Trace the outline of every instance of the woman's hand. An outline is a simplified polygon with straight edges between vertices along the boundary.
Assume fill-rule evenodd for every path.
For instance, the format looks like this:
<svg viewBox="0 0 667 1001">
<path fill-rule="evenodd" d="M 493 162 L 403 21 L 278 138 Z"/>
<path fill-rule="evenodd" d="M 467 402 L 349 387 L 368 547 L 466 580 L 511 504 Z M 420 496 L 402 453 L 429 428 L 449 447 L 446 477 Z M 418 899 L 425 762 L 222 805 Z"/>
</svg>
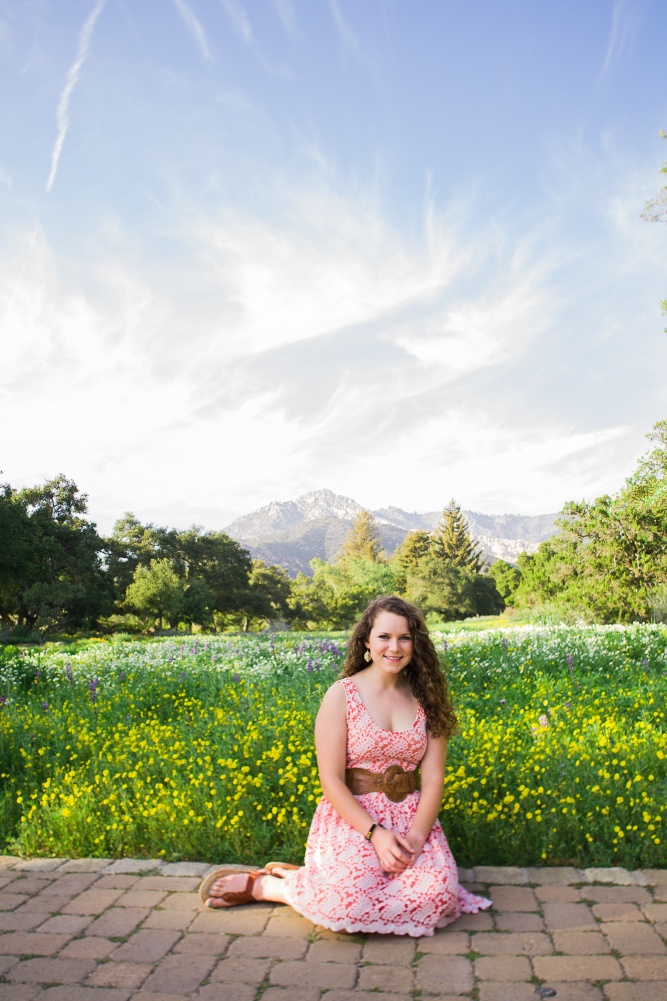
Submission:
<svg viewBox="0 0 667 1001">
<path fill-rule="evenodd" d="M 421 853 L 424 845 L 427 839 L 424 835 L 419 832 L 414 830 L 410 830 L 404 840 L 409 845 L 411 853 L 411 860 L 409 865 L 413 865 Z"/>
<path fill-rule="evenodd" d="M 408 840 L 401 835 L 377 825 L 371 837 L 371 843 L 375 849 L 384 871 L 395 874 L 403 872 L 413 862 L 413 851 Z"/>
</svg>

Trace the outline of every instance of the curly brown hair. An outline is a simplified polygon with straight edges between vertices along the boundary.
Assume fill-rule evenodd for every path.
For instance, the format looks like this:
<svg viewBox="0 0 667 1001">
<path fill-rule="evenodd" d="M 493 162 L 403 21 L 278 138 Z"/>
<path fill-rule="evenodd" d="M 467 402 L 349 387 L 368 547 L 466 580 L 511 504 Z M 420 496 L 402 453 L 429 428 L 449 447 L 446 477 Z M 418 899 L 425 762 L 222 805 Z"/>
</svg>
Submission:
<svg viewBox="0 0 667 1001">
<path fill-rule="evenodd" d="M 364 659 L 370 633 L 379 612 L 387 611 L 407 619 L 413 644 L 413 653 L 411 661 L 404 669 L 404 673 L 409 682 L 412 691 L 424 710 L 428 729 L 433 736 L 451 737 L 456 731 L 457 722 L 445 674 L 442 670 L 423 615 L 414 605 L 394 595 L 379 597 L 370 602 L 356 626 L 348 643 L 347 652 L 342 671 L 343 677 L 349 677 L 363 670 L 368 666 Z"/>
</svg>

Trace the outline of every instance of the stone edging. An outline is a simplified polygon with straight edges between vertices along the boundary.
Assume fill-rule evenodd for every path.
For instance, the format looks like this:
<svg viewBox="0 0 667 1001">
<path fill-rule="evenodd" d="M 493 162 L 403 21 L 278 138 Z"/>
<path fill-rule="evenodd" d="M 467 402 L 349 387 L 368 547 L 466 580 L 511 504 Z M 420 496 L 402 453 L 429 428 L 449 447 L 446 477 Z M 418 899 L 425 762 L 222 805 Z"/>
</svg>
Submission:
<svg viewBox="0 0 667 1001">
<path fill-rule="evenodd" d="M 619 867 L 581 869 L 574 867 L 522 867 L 479 866 L 469 869 L 459 869 L 461 883 L 505 885 L 571 885 L 594 884 L 653 886 L 667 885 L 667 869 L 642 869 L 632 871 Z M 187 861 L 171 863 L 158 859 L 147 860 L 127 858 L 114 860 L 107 858 L 25 858 L 0 854 L 0 870 L 64 873 L 134 874 L 141 875 L 155 874 L 174 877 L 202 877 L 222 863 L 204 863 Z M 228 863 L 224 863 L 227 868 L 235 868 Z"/>
</svg>

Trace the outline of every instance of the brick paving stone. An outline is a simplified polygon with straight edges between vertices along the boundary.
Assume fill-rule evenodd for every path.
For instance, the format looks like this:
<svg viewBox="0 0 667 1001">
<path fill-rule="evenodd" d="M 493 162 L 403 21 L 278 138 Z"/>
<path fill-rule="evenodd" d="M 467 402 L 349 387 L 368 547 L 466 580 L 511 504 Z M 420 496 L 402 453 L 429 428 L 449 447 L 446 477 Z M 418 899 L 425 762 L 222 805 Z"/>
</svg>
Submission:
<svg viewBox="0 0 667 1001">
<path fill-rule="evenodd" d="M 405 936 L 392 936 L 373 934 L 368 936 L 363 948 L 363 961 L 376 964 L 387 964 L 394 965 L 398 963 L 409 964 L 414 957 L 416 949 L 415 939 Z"/>
<path fill-rule="evenodd" d="M 0 958 L 0 976 L 7 972 L 10 968 L 18 962 L 18 958 L 16 956 L 8 955 L 2 955 Z"/>
<path fill-rule="evenodd" d="M 528 932 L 532 931 L 537 932 L 544 930 L 544 922 L 540 915 L 535 913 L 517 912 L 511 913 L 500 913 L 495 915 L 495 920 L 496 926 L 499 930 L 509 932 Z"/>
<path fill-rule="evenodd" d="M 63 858 L 34 858 L 30 859 L 22 859 L 13 865 L 13 870 L 23 872 L 27 871 L 32 872 L 51 872 L 57 870 L 61 865 L 70 860 Z"/>
<path fill-rule="evenodd" d="M 320 991 L 317 989 L 296 990 L 292 989 L 287 992 L 284 988 L 270 987 L 266 992 L 262 994 L 262 1001 L 319 1001 L 320 995 Z M 374 994 L 373 999 L 381 998 L 381 995 Z M 358 999 L 358 994 L 355 992 L 351 997 Z M 332 999 L 332 994 L 330 993 L 325 996 Z"/>
<path fill-rule="evenodd" d="M 313 942 L 309 947 L 306 956 L 306 962 L 331 962 L 356 963 L 361 959 L 362 944 L 357 942 L 333 941 L 322 940 Z"/>
<path fill-rule="evenodd" d="M 40 992 L 40 988 L 34 985 L 24 984 L 12 984 L 0 983 L 0 1001 L 30 1001 Z"/>
<path fill-rule="evenodd" d="M 513 885 L 524 884 L 528 883 L 527 872 L 526 868 L 512 867 L 478 866 L 474 868 L 474 878 L 476 882 L 487 884 L 508 884 Z"/>
<path fill-rule="evenodd" d="M 122 892 L 120 889 L 115 890 L 109 889 L 98 889 L 96 887 L 85 891 L 73 899 L 62 909 L 64 913 L 81 914 L 98 914 L 105 910 L 115 902 Z"/>
<path fill-rule="evenodd" d="M 127 941 L 114 951 L 111 958 L 117 961 L 138 962 L 148 962 L 153 963 L 162 959 L 172 948 L 181 936 L 178 931 L 158 930 L 140 930 L 132 935 Z"/>
<path fill-rule="evenodd" d="M 63 934 L 54 934 L 34 932 L 11 932 L 0 937 L 0 954 L 23 955 L 50 956 L 56 953 L 68 943 L 72 936 Z"/>
<path fill-rule="evenodd" d="M 593 905 L 592 910 L 598 921 L 603 922 L 645 922 L 646 918 L 636 903 L 603 903 Z"/>
<path fill-rule="evenodd" d="M 145 991 L 170 992 L 188 994 L 194 991 L 208 976 L 217 961 L 215 957 L 211 956 L 178 954 L 168 956 L 160 962 L 155 970 L 142 986 Z"/>
<path fill-rule="evenodd" d="M 460 956 L 448 956 L 429 954 L 421 958 L 416 967 L 415 985 L 417 989 L 427 993 L 448 993 L 459 994 L 472 991 L 474 985 L 472 965 L 470 961 Z"/>
<path fill-rule="evenodd" d="M 478 883 L 471 881 L 469 881 L 464 884 L 466 889 L 473 893 L 484 895 L 486 891 L 486 884 Z"/>
<path fill-rule="evenodd" d="M 0 869 L 5 869 L 14 866 L 17 862 L 21 861 L 21 857 L 10 855 L 0 855 Z"/>
<path fill-rule="evenodd" d="M 28 900 L 28 895 L 24 894 L 20 894 L 13 892 L 2 892 L 0 895 L 0 911 L 12 911 Z"/>
<path fill-rule="evenodd" d="M 640 871 L 642 875 L 645 885 L 654 886 L 658 886 L 660 885 L 667 886 L 667 869 L 645 869 Z"/>
<path fill-rule="evenodd" d="M 119 874 L 112 874 L 110 875 L 103 875 L 99 877 L 95 885 L 97 889 L 111 889 L 126 890 L 138 884 L 143 884 L 142 877 Z"/>
<path fill-rule="evenodd" d="M 605 984 L 605 994 L 609 1001 L 664 1001 L 667 996 L 667 980 L 660 982 L 629 983 L 627 982 Z"/>
<path fill-rule="evenodd" d="M 314 926 L 312 922 L 288 908 L 277 908 L 270 918 L 264 931 L 265 936 L 290 937 L 307 939 L 313 934 Z"/>
<path fill-rule="evenodd" d="M 185 1001 L 184 996 L 180 994 L 146 991 L 142 989 L 138 992 L 132 995 L 132 1001 Z M 196 993 L 194 997 L 198 996 Z"/>
<path fill-rule="evenodd" d="M 245 983 L 259 986 L 265 979 L 273 962 L 267 958 L 259 958 L 250 963 L 245 959 L 226 958 L 219 961 L 211 961 L 210 970 L 216 962 L 217 964 L 210 974 L 210 982 L 237 983 Z"/>
<path fill-rule="evenodd" d="M 483 980 L 520 982 L 530 980 L 532 973 L 530 961 L 525 956 L 503 956 L 483 957 L 474 961 L 474 968 L 475 976 Z"/>
<path fill-rule="evenodd" d="M 623 954 L 656 955 L 667 955 L 667 948 L 661 938 L 650 925 L 634 922 L 626 925 L 619 922 L 604 926 L 603 930 L 613 949 Z"/>
<path fill-rule="evenodd" d="M 91 916 L 77 915 L 64 915 L 60 914 L 48 918 L 44 923 L 39 926 L 39 933 L 51 933 L 71 935 L 76 935 L 82 932 L 90 923 L 93 920 Z"/>
<path fill-rule="evenodd" d="M 59 868 L 58 872 L 68 873 L 72 872 L 97 873 L 108 867 L 112 860 L 101 858 L 82 858 L 78 859 L 70 859 Z"/>
<path fill-rule="evenodd" d="M 167 877 L 161 875 L 157 876 L 149 876 L 141 877 L 138 888 L 149 890 L 163 890 L 170 893 L 177 892 L 191 892 L 196 891 L 201 881 L 199 878 L 185 877 Z"/>
<path fill-rule="evenodd" d="M 382 965 L 370 965 L 361 967 L 357 987 L 362 990 L 375 991 L 382 990 L 399 992 L 408 994 L 412 990 L 414 974 L 411 967 Z"/>
<path fill-rule="evenodd" d="M 164 876 L 175 877 L 197 877 L 201 879 L 205 873 L 209 871 L 210 867 L 208 863 L 202 863 L 187 861 L 186 862 L 170 863 L 165 864 L 161 871 Z"/>
<path fill-rule="evenodd" d="M 570 903 L 548 902 L 543 905 L 544 918 L 548 931 L 567 930 L 583 930 L 589 928 L 597 930 L 597 923 L 589 907 L 583 903 L 579 904 Z"/>
<path fill-rule="evenodd" d="M 145 893 L 158 893 L 162 892 L 163 898 L 160 905 L 163 910 L 186 910 L 195 911 L 201 909 L 202 903 L 197 893 L 191 892 L 178 892 L 172 893 L 167 896 L 163 891 L 139 891 Z"/>
<path fill-rule="evenodd" d="M 585 879 L 590 883 L 609 883 L 615 885 L 636 885 L 635 879 L 627 869 L 620 867 L 608 867 L 606 868 L 587 868 L 583 870 Z"/>
<path fill-rule="evenodd" d="M 114 987 L 132 989 L 140 988 L 151 971 L 153 965 L 144 963 L 127 963 L 110 961 L 99 965 L 95 971 L 86 979 L 85 986 L 98 987 Z"/>
<path fill-rule="evenodd" d="M 44 897 L 49 895 L 65 897 L 70 897 L 80 893 L 89 888 L 98 878 L 96 874 L 76 873 L 70 873 L 48 882 L 43 888 L 40 895 Z"/>
<path fill-rule="evenodd" d="M 494 928 L 493 917 L 487 912 L 480 912 L 475 914 L 464 914 L 457 919 L 454 927 L 458 931 L 466 930 L 479 932 L 492 930 Z"/>
<path fill-rule="evenodd" d="M 145 890 L 141 888 L 135 888 L 125 891 L 116 901 L 115 906 L 120 907 L 153 908 L 159 906 L 166 896 L 165 891 L 149 890 Z M 182 894 L 173 896 L 180 898 Z"/>
<path fill-rule="evenodd" d="M 667 956 L 645 955 L 634 955 L 630 956 L 624 956 L 620 959 L 627 976 L 631 979 L 640 980 L 667 980 Z"/>
<path fill-rule="evenodd" d="M 286 961 L 275 964 L 271 971 L 270 976 L 271 984 L 289 987 L 319 987 L 325 989 L 343 988 L 348 989 L 354 987 L 357 975 L 357 968 L 352 965 L 336 963 L 313 963 Z"/>
<path fill-rule="evenodd" d="M 562 886 L 579 883 L 586 882 L 583 872 L 583 870 L 573 867 L 529 867 L 527 871 L 528 882 L 532 884 L 558 886 Z"/>
<path fill-rule="evenodd" d="M 538 910 L 538 903 L 534 892 L 531 888 L 510 885 L 490 886 L 488 896 L 493 900 L 494 909 L 498 911 L 527 912 Z"/>
<path fill-rule="evenodd" d="M 131 995 L 129 991 L 123 989 L 107 988 L 97 988 L 78 986 L 59 986 L 49 988 L 38 996 L 38 1001 L 128 1001 Z"/>
<path fill-rule="evenodd" d="M 535 985 L 531 983 L 519 983 L 486 981 L 478 984 L 479 1001 L 538 1001 L 535 991 Z"/>
<path fill-rule="evenodd" d="M 206 910 L 198 914 L 190 925 L 188 930 L 197 932 L 212 933 L 218 932 L 245 935 L 259 934 L 264 931 L 272 911 L 268 906 L 260 905 L 250 905 L 246 907 L 238 907 L 214 910 Z"/>
<path fill-rule="evenodd" d="M 573 956 L 538 956 L 533 958 L 533 964 L 536 976 L 546 981 L 550 984 L 555 981 L 576 981 L 619 980 L 623 978 L 623 972 L 618 962 L 614 957 L 605 955 L 589 956 Z"/>
<path fill-rule="evenodd" d="M 76 939 L 70 942 L 60 954 L 60 958 L 85 959 L 105 959 L 119 944 L 104 938 L 99 938 L 91 937 L 87 938 Z"/>
<path fill-rule="evenodd" d="M 69 903 L 71 898 L 67 896 L 62 897 L 52 896 L 45 896 L 39 894 L 28 898 L 22 906 L 21 910 L 25 912 L 30 912 L 42 914 L 44 918 L 49 915 L 60 911 Z"/>
<path fill-rule="evenodd" d="M 578 888 L 571 886 L 549 885 L 537 886 L 534 891 L 537 899 L 540 903 L 549 902 L 566 902 L 570 903 L 577 902 L 581 902 L 581 892 Z"/>
<path fill-rule="evenodd" d="M 221 982 L 204 986 L 192 996 L 197 1001 L 254 1001 L 256 993 L 256 986 L 233 983 L 226 985 Z M 152 1001 L 152 996 L 137 994 L 132 1001 Z M 284 992 L 285 996 L 284 1001 L 291 1001 L 290 992 Z M 175 999 L 174 994 L 170 998 Z"/>
<path fill-rule="evenodd" d="M 7 931 L 25 931 L 34 929 L 51 915 L 38 911 L 24 910 L 21 908 L 20 910 L 4 912 L 0 912 L 0 932 Z"/>
<path fill-rule="evenodd" d="M 667 903 L 651 903 L 649 904 L 642 905 L 642 910 L 649 921 L 662 923 L 667 921 Z"/>
<path fill-rule="evenodd" d="M 471 947 L 471 937 L 467 932 L 449 931 L 437 931 L 433 936 L 416 939 L 416 951 L 422 953 L 449 954 L 462 954 L 468 952 Z"/>
<path fill-rule="evenodd" d="M 132 933 L 150 913 L 147 909 L 136 909 L 111 907 L 92 922 L 85 930 L 85 935 L 107 938 L 122 938 Z"/>
<path fill-rule="evenodd" d="M 174 952 L 180 954 L 208 956 L 221 956 L 226 950 L 229 944 L 230 940 L 229 936 L 223 935 L 200 934 L 194 933 L 192 934 L 186 934 L 174 947 Z"/>
<path fill-rule="evenodd" d="M 142 925 L 143 928 L 163 929 L 182 930 L 186 930 L 195 917 L 195 912 L 177 911 L 152 910 Z"/>
<path fill-rule="evenodd" d="M 509 955 L 548 956 L 553 953 L 553 947 L 550 939 L 545 933 L 517 933 L 513 934 L 479 933 L 471 938 L 471 947 L 483 955 Z"/>
<path fill-rule="evenodd" d="M 555 949 L 560 952 L 571 955 L 592 955 L 607 954 L 611 952 L 611 947 L 606 937 L 600 933 L 592 930 L 583 932 L 570 932 L 562 931 L 553 933 L 553 938 Z"/>
<path fill-rule="evenodd" d="M 5 871 L 0 877 L 0 888 L 4 888 L 14 881 L 18 878 L 18 874 L 10 872 Z"/>
<path fill-rule="evenodd" d="M 163 861 L 159 859 L 151 859 L 147 860 L 137 859 L 125 858 L 116 860 L 108 865 L 104 871 L 108 873 L 134 874 L 149 873 L 161 870 L 164 865 Z"/>
<path fill-rule="evenodd" d="M 627 885 L 629 886 L 590 885 L 582 888 L 582 896 L 587 900 L 591 900 L 597 903 L 623 903 L 632 902 L 640 904 L 652 902 L 652 894 L 644 887 Z"/>
<path fill-rule="evenodd" d="M 53 881 L 50 877 L 30 876 L 18 876 L 14 883 L 14 892 L 22 893 L 31 896 L 43 891 L 46 887 L 51 886 Z"/>
<path fill-rule="evenodd" d="M 294 960 L 303 958 L 307 952 L 308 946 L 307 942 L 295 939 L 266 938 L 262 936 L 241 936 L 233 941 L 229 947 L 228 953 L 229 957 L 250 959 L 259 958 L 274 958 L 284 960 Z"/>
<path fill-rule="evenodd" d="M 411 1001 L 412 996 L 409 994 L 363 991 L 334 990 L 326 993 L 323 997 L 327 1001 Z M 442 1001 L 461 1001 L 453 998 L 443 998 Z M 439 1001 L 439 999 L 431 997 L 427 1001 Z M 269 992 L 261 997 L 263 1001 Z M 285 997 L 285 1001 L 291 1001 L 291 994 L 289 999 Z"/>
<path fill-rule="evenodd" d="M 83 960 L 52 958 L 31 958 L 17 964 L 7 973 L 7 978 L 13 982 L 22 982 L 50 984 L 76 984 L 95 969 L 95 962 Z"/>
</svg>

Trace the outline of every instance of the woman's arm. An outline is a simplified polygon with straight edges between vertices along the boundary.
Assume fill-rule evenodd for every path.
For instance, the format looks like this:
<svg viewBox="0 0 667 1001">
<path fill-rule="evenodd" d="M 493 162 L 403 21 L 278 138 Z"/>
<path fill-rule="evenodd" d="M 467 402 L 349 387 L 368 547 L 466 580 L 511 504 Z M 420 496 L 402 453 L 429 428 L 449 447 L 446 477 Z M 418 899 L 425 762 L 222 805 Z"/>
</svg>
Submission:
<svg viewBox="0 0 667 1001">
<path fill-rule="evenodd" d="M 355 830 L 364 835 L 368 832 L 374 821 L 345 783 L 347 730 L 346 717 L 346 694 L 342 685 L 334 684 L 324 696 L 315 722 L 315 738 L 319 775 L 323 793 L 334 808 Z M 370 840 L 386 872 L 401 872 L 410 861 L 410 850 L 405 839 L 377 825 Z"/>
<path fill-rule="evenodd" d="M 413 863 L 421 852 L 422 848 L 432 829 L 442 804 L 447 746 L 446 737 L 434 737 L 429 734 L 426 752 L 420 764 L 421 774 L 421 790 L 420 801 L 407 838 L 413 851 Z"/>
</svg>

